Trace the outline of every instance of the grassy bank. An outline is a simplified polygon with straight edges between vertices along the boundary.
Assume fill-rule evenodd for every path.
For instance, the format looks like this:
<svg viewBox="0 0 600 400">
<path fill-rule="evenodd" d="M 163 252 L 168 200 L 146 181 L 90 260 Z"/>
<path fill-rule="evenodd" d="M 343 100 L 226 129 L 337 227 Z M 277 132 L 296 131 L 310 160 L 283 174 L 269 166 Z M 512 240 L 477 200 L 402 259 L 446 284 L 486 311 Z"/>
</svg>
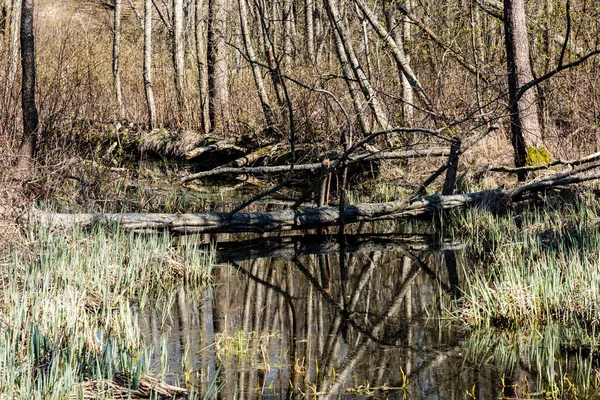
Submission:
<svg viewBox="0 0 600 400">
<path fill-rule="evenodd" d="M 172 247 L 170 236 L 161 234 L 138 236 L 117 231 L 95 230 L 91 232 L 72 231 L 67 234 L 32 231 L 20 246 L 12 246 L 4 253 L 0 294 L 0 392 L 8 398 L 82 398 L 94 395 L 107 398 L 132 388 L 142 394 L 149 381 L 146 375 L 151 373 L 146 352 L 131 304 L 143 309 L 156 299 L 175 296 L 177 286 L 186 280 L 191 286 L 204 284 L 210 275 L 211 255 L 194 251 L 194 245 L 179 250 Z M 165 394 L 169 394 L 168 387 L 164 386 Z M 170 304 L 170 300 L 156 303 Z M 153 395 L 161 394 L 159 389 Z"/>
<path fill-rule="evenodd" d="M 470 359 L 479 362 L 482 366 L 493 364 L 502 371 L 504 395 L 577 398 L 597 395 L 600 391 L 600 370 L 598 366 L 600 335 L 600 268 L 600 202 L 592 195 L 581 195 L 574 201 L 565 201 L 559 198 L 549 199 L 542 208 L 531 205 L 513 209 L 501 214 L 475 209 L 453 216 L 451 223 L 444 226 L 443 231 L 472 243 L 471 250 L 458 255 L 458 264 L 462 266 L 462 297 L 448 308 L 452 318 L 462 323 L 468 333 L 465 345 Z"/>
<path fill-rule="evenodd" d="M 555 201 L 556 206 L 518 208 L 499 216 L 486 211 L 471 210 L 456 217 L 453 235 L 469 237 L 477 260 L 464 259 L 473 255 L 463 254 L 464 276 L 466 281 L 464 297 L 459 307 L 461 318 L 470 324 L 481 326 L 533 326 L 555 322 L 565 325 L 581 324 L 587 326 L 594 326 L 600 322 L 600 304 L 598 300 L 600 292 L 600 226 L 600 204 L 594 198 L 569 204 Z"/>
</svg>

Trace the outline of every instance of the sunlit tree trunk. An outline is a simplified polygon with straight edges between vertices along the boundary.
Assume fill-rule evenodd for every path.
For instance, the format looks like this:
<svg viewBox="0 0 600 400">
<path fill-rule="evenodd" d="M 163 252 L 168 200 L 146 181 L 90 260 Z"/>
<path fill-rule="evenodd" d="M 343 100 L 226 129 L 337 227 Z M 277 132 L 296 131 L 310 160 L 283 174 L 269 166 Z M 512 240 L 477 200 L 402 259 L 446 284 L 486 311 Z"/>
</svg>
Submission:
<svg viewBox="0 0 600 400">
<path fill-rule="evenodd" d="M 369 79 L 372 79 L 373 75 L 373 70 L 372 66 L 370 53 L 369 34 L 369 28 L 368 23 L 363 14 L 357 9 L 357 14 L 359 18 L 362 31 L 362 50 L 364 54 L 364 58 L 366 62 L 367 68 L 367 74 Z"/>
<path fill-rule="evenodd" d="M 413 92 L 413 88 L 406 74 L 402 73 L 402 78 L 403 98 L 404 102 L 403 107 L 403 115 L 405 123 L 409 126 L 413 126 L 414 113 L 414 109 L 413 105 L 414 101 Z M 403 41 L 397 42 L 397 44 L 405 49 L 404 53 L 407 65 L 411 65 L 411 52 L 410 54 L 412 35 L 411 30 L 412 24 L 408 16 L 404 16 L 402 25 Z M 412 11 L 412 6 L 413 0 L 407 0 L 405 4 L 408 9 Z"/>
<path fill-rule="evenodd" d="M 512 141 L 515 157 L 515 165 L 519 167 L 526 164 L 527 153 L 530 148 L 535 149 L 541 147 L 541 132 L 539 123 L 537 99 L 534 90 L 529 90 L 523 94 L 521 98 L 517 99 L 517 93 L 520 87 L 533 79 L 529 53 L 529 42 L 527 34 L 524 0 L 504 0 L 504 21 L 507 58 Z M 519 176 L 521 180 L 526 176 Z"/>
<path fill-rule="evenodd" d="M 337 32 L 347 55 L 354 75 L 358 81 L 364 96 L 368 99 L 368 103 L 377 122 L 381 127 L 385 129 L 389 128 L 388 120 L 378 100 L 375 92 L 359 61 L 354 49 L 349 31 L 339 11 L 338 0 L 327 0 L 325 2 L 333 27 Z"/>
<path fill-rule="evenodd" d="M 152 0 L 144 0 L 144 39 L 143 62 L 143 78 L 147 104 L 148 112 L 148 121 L 150 129 L 154 129 L 157 125 L 157 121 L 156 110 L 152 85 L 152 76 L 151 72 L 152 64 Z"/>
<path fill-rule="evenodd" d="M 23 174 L 31 168 L 36 145 L 36 137 L 38 130 L 38 113 L 35 100 L 36 68 L 34 38 L 34 0 L 23 0 L 22 4 L 21 13 L 20 41 L 21 45 L 22 85 L 21 95 L 23 120 L 23 138 L 19 150 L 19 159 L 17 165 L 17 170 Z"/>
<path fill-rule="evenodd" d="M 430 108 L 432 102 L 430 101 L 408 62 L 403 47 L 397 44 L 386 28 L 380 23 L 376 15 L 368 6 L 364 0 L 354 0 L 371 24 L 379 36 L 381 40 L 385 42 L 390 49 L 397 63 L 403 74 L 409 82 L 411 86 L 417 93 L 423 103 Z"/>
<path fill-rule="evenodd" d="M 269 67 L 271 80 L 276 96 L 278 105 L 284 116 L 287 115 L 286 103 L 286 99 L 282 82 L 281 77 L 278 72 L 275 51 L 276 42 L 275 41 L 276 35 L 273 34 L 273 28 L 271 14 L 273 6 L 269 7 L 270 3 L 265 1 L 255 2 L 257 6 L 256 9 L 257 18 L 261 33 L 261 41 L 263 45 L 268 67 Z"/>
<path fill-rule="evenodd" d="M 315 61 L 314 21 L 313 16 L 315 8 L 314 0 L 305 0 L 305 30 L 306 34 L 305 36 L 307 53 L 310 63 L 314 63 Z"/>
<path fill-rule="evenodd" d="M 292 7 L 292 0 L 284 0 L 283 3 L 282 18 L 283 16 L 283 46 L 284 58 L 287 62 L 291 61 L 292 57 Z"/>
<path fill-rule="evenodd" d="M 177 118 L 180 123 L 185 113 L 184 87 L 185 75 L 185 45 L 183 27 L 184 23 L 183 0 L 173 0 L 173 54 L 174 76 L 175 91 L 178 109 L 177 112 Z"/>
<path fill-rule="evenodd" d="M 208 104 L 207 95 L 208 91 L 207 87 L 206 50 L 206 28 L 204 10 L 204 0 L 195 0 L 195 28 L 194 26 L 195 35 L 196 55 L 198 74 L 198 83 L 200 103 L 200 120 L 201 128 L 204 132 L 208 132 L 210 128 L 208 116 Z"/>
<path fill-rule="evenodd" d="M 262 78 L 261 67 L 257 64 L 257 60 L 253 45 L 251 40 L 247 12 L 246 0 L 238 0 L 241 26 L 244 45 L 247 57 L 251 67 L 256 87 L 263 111 L 267 127 L 272 128 L 275 122 L 272 110 L 266 89 Z"/>
<path fill-rule="evenodd" d="M 226 56 L 226 36 L 227 0 L 209 0 L 208 49 L 208 84 L 209 100 L 208 105 L 209 111 L 210 127 L 211 131 L 215 132 L 223 133 L 228 115 L 229 103 L 229 97 L 227 85 L 227 74 L 228 68 Z"/>
<path fill-rule="evenodd" d="M 349 62 L 341 39 L 336 29 L 333 30 L 334 41 L 339 61 L 349 93 L 353 103 L 355 113 L 359 121 L 362 132 L 364 134 L 369 131 L 369 128 L 367 120 L 364 114 L 364 107 L 359 88 L 353 75 L 352 69 Z"/>
<path fill-rule="evenodd" d="M 121 25 L 121 20 L 122 0 L 115 0 L 114 17 L 113 56 L 113 80 L 115 97 L 117 104 L 119 121 L 123 120 L 125 116 L 124 106 L 122 96 L 122 90 L 120 74 L 120 47 Z"/>
</svg>

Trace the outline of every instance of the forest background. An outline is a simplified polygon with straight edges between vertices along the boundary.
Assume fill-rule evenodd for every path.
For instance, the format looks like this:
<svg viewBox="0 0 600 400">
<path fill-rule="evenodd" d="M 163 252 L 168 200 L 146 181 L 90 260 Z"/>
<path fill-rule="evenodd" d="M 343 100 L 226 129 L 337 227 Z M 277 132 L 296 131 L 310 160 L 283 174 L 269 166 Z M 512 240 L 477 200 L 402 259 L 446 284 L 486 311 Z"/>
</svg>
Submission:
<svg viewBox="0 0 600 400">
<path fill-rule="evenodd" d="M 514 163 L 518 166 L 541 164 L 562 158 L 578 158 L 599 150 L 599 62 L 597 58 L 600 7 L 592 1 L 422 1 L 250 0 L 124 0 L 37 1 L 5 0 L 0 5 L 1 80 L 0 125 L 5 165 L 37 166 L 37 182 L 47 182 L 80 167 L 78 160 L 103 157 L 116 141 L 121 152 L 133 149 L 180 157 L 208 140 L 250 135 L 257 147 L 280 142 L 292 147 L 291 163 L 322 159 L 334 152 L 341 152 L 375 131 L 387 131 L 364 143 L 365 151 L 425 149 L 482 137 L 481 131 L 494 133 L 480 142 L 462 164 Z M 22 11 L 34 11 L 35 55 L 34 97 L 40 119 L 33 124 L 23 120 L 22 88 L 26 86 L 19 63 L 23 40 Z M 57 185 L 36 185 L 34 196 Z"/>
</svg>

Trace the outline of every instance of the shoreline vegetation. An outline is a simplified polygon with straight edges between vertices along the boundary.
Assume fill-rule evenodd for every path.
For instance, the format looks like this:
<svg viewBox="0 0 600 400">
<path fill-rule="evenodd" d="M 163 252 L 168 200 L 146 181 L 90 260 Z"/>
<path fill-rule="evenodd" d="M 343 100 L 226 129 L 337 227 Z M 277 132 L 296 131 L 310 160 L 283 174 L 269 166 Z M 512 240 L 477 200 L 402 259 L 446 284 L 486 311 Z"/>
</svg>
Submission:
<svg viewBox="0 0 600 400">
<path fill-rule="evenodd" d="M 210 253 L 197 253 L 192 250 L 178 252 L 170 246 L 170 236 L 162 234 L 139 236 L 96 230 L 89 232 L 74 231 L 67 235 L 36 229 L 18 246 L 12 245 L 4 256 L 1 288 L 0 389 L 6 398 L 122 398 L 173 398 L 186 395 L 189 390 L 168 385 L 148 376 L 149 363 L 132 304 L 142 308 L 159 298 L 171 297 L 183 280 L 190 285 L 204 285 L 210 278 Z"/>
</svg>

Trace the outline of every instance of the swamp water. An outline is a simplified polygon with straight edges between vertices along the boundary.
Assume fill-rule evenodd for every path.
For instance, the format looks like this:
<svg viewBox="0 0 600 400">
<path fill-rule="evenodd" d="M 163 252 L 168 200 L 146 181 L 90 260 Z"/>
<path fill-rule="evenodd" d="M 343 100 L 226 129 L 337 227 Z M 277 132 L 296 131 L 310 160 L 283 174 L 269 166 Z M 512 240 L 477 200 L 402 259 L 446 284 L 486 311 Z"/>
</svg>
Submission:
<svg viewBox="0 0 600 400">
<path fill-rule="evenodd" d="M 590 329 L 551 323 L 536 329 L 506 328 L 507 322 L 484 324 L 466 329 L 455 310 L 472 283 L 469 275 L 487 268 L 484 246 L 437 239 L 425 235 L 357 234 L 345 236 L 342 246 L 337 236 L 287 236 L 236 240 L 231 236 L 212 245 L 216 258 L 212 273 L 213 285 L 194 292 L 183 284 L 169 302 L 158 307 L 168 312 L 149 311 L 140 315 L 140 327 L 146 344 L 151 346 L 151 367 L 171 383 L 183 385 L 187 382 L 199 393 L 222 398 L 419 398 L 439 399 L 577 396 L 582 394 L 593 395 L 599 376 L 594 344 L 590 346 Z M 182 238 L 177 246 L 196 246 L 194 238 Z M 200 245 L 196 251 L 209 251 L 209 245 Z"/>
</svg>

